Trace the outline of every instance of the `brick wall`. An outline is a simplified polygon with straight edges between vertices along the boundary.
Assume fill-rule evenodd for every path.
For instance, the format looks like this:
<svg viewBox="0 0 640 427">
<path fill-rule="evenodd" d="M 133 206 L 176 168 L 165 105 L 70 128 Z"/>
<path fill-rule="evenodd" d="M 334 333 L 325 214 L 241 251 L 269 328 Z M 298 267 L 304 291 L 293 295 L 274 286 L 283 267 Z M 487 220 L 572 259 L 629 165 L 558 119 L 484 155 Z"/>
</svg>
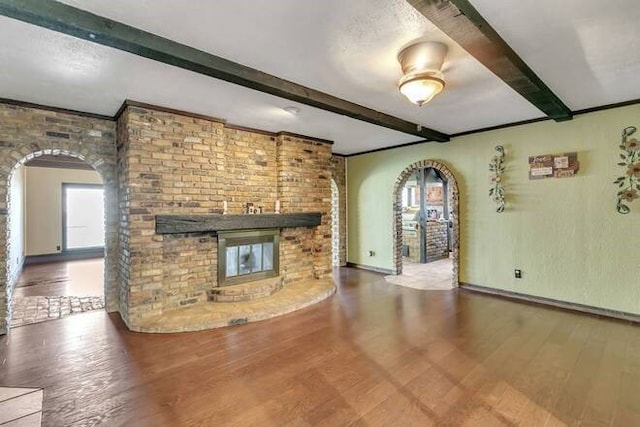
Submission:
<svg viewBox="0 0 640 427">
<path fill-rule="evenodd" d="M 17 165 L 42 154 L 66 154 L 81 158 L 94 167 L 102 176 L 105 188 L 106 240 L 105 283 L 106 307 L 108 311 L 118 310 L 117 271 L 117 199 L 115 125 L 114 121 L 71 114 L 64 112 L 38 109 L 0 103 L 0 272 L 0 322 L 0 334 L 6 330 L 13 283 L 8 283 L 6 271 L 7 241 L 7 217 L 10 213 L 8 189 L 8 179 Z"/>
<path fill-rule="evenodd" d="M 129 229 L 128 225 L 129 217 L 130 177 L 129 171 L 128 140 L 128 134 L 125 127 L 117 125 L 117 163 L 118 197 L 118 257 L 117 261 L 118 265 L 117 273 L 118 275 L 118 295 L 121 308 L 120 313 L 125 322 L 128 321 L 129 293 L 129 278 L 130 272 L 129 265 L 130 259 L 129 236 Z M 124 111 L 119 120 L 127 120 L 128 116 L 128 111 Z"/>
<path fill-rule="evenodd" d="M 160 312 L 165 308 L 190 304 L 205 300 L 205 291 L 215 270 L 210 258 L 215 252 L 215 245 L 208 236 L 164 236 L 155 234 L 155 214 L 205 214 L 220 211 L 224 195 L 225 179 L 224 172 L 225 160 L 223 123 L 136 107 L 126 107 L 118 121 L 118 153 L 121 221 L 120 228 L 121 261 L 120 266 L 121 280 L 128 306 L 125 321 L 130 324 Z"/>
<path fill-rule="evenodd" d="M 226 199 L 230 214 L 241 214 L 244 203 L 251 202 L 272 212 L 276 201 L 280 199 L 282 212 L 322 212 L 321 226 L 313 229 L 297 228 L 283 230 L 281 235 L 280 270 L 286 284 L 305 279 L 324 277 L 331 273 L 330 194 L 330 168 L 331 148 L 328 144 L 284 134 L 279 135 L 226 126 L 220 121 L 159 110 L 149 107 L 127 106 L 118 121 L 118 162 L 120 174 L 120 264 L 123 300 L 127 302 L 127 312 L 122 316 L 131 327 L 164 310 L 206 302 L 206 289 L 217 286 L 217 239 L 214 233 L 155 235 L 155 214 L 197 214 L 220 213 Z"/>
<path fill-rule="evenodd" d="M 429 220 L 426 224 L 426 258 L 427 262 L 435 261 L 449 256 L 448 249 L 448 241 L 447 230 L 448 224 Z M 415 263 L 421 263 L 420 238 L 420 229 L 413 231 L 402 230 L 402 244 L 408 246 L 409 253 L 408 260 Z"/>
<path fill-rule="evenodd" d="M 330 168 L 331 150 L 330 145 L 281 134 L 277 139 L 278 198 L 281 203 L 281 212 L 322 212 L 321 225 L 312 229 L 283 229 L 282 240 L 286 243 L 280 247 L 285 251 L 280 266 L 286 283 L 303 278 L 324 278 L 331 274 L 331 189 L 330 185 L 331 173 Z"/>
<path fill-rule="evenodd" d="M 275 136 L 237 128 L 229 128 L 225 127 L 224 132 L 225 139 L 224 143 L 226 156 L 225 155 L 224 176 L 227 183 L 224 191 L 230 213 L 241 213 L 245 203 L 252 202 L 257 207 L 262 206 L 266 212 L 274 212 L 277 196 L 278 175 Z"/>
<path fill-rule="evenodd" d="M 427 221 L 427 233 L 426 237 L 427 247 L 427 259 L 429 262 L 448 257 L 449 256 L 448 249 L 448 240 L 447 233 L 448 223 L 445 223 L 433 221 Z"/>
<path fill-rule="evenodd" d="M 125 322 L 131 325 L 166 309 L 201 303 L 206 300 L 205 291 L 217 285 L 217 240 L 214 234 L 155 235 L 155 214 L 198 214 L 221 213 L 223 201 L 227 200 L 229 213 L 239 214 L 247 201 L 268 211 L 273 212 L 276 200 L 280 200 L 282 212 L 322 212 L 320 227 L 285 229 L 281 235 L 280 266 L 285 285 L 301 280 L 327 277 L 331 272 L 331 177 L 341 189 L 341 227 L 346 226 L 344 158 L 331 158 L 331 147 L 327 143 L 294 135 L 269 133 L 225 125 L 222 121 L 139 106 L 128 105 L 119 116 L 117 124 L 111 120 L 0 103 L 0 269 L 6 271 L 8 192 L 8 178 L 17 164 L 42 154 L 66 154 L 82 158 L 94 167 L 104 178 L 106 203 L 106 263 L 105 276 L 106 304 L 109 311 L 119 310 Z M 0 331 L 5 330 L 11 289 L 6 274 L 0 276 Z"/>
<path fill-rule="evenodd" d="M 347 234 L 347 217 L 346 184 L 346 159 L 341 156 L 334 155 L 331 159 L 331 175 L 338 188 L 338 192 L 339 244 L 338 258 L 340 266 L 346 266 Z"/>
</svg>

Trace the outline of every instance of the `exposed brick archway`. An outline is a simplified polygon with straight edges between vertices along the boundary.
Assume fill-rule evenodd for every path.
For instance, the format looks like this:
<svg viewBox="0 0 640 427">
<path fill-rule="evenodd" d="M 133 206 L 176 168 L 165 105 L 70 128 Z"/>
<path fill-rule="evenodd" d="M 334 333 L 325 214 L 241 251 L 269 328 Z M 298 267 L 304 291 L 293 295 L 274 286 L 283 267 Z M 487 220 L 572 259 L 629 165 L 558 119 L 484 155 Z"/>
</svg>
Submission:
<svg viewBox="0 0 640 427">
<path fill-rule="evenodd" d="M 102 159 L 89 152 L 82 154 L 72 151 L 61 149 L 45 149 L 30 153 L 16 162 L 11 168 L 7 179 L 1 178 L 0 185 L 7 189 L 7 198 L 6 221 L 2 223 L 6 228 L 6 243 L 0 250 L 0 257 L 5 260 L 10 250 L 11 241 L 10 236 L 10 223 L 12 219 L 10 201 L 10 180 L 18 167 L 35 158 L 45 155 L 62 155 L 77 158 L 92 166 L 100 175 L 103 181 L 105 196 L 105 268 L 104 287 L 105 305 L 110 298 L 113 304 L 114 296 L 110 295 L 117 289 L 115 269 L 117 242 L 117 224 L 113 219 L 116 214 L 115 210 L 116 192 L 115 184 L 116 180 L 115 169 L 111 167 Z M 14 281 L 6 267 L 6 277 L 6 292 L 5 306 L 0 311 L 5 311 L 7 320 L 6 328 L 10 328 L 11 320 L 11 306 Z M 113 306 L 111 311 L 116 310 L 118 306 Z"/>
<path fill-rule="evenodd" d="M 332 246 L 332 266 L 336 267 L 340 266 L 340 222 L 339 189 L 333 177 L 331 180 L 331 216 Z"/>
<path fill-rule="evenodd" d="M 393 190 L 393 214 L 394 216 L 392 228 L 393 236 L 393 255 L 392 274 L 397 275 L 402 274 L 402 191 L 408 179 L 418 171 L 424 168 L 433 168 L 440 172 L 443 177 L 447 179 L 448 187 L 448 199 L 450 202 L 450 219 L 452 223 L 451 243 L 453 267 L 453 282 L 454 286 L 458 286 L 459 276 L 459 206 L 459 192 L 457 180 L 449 167 L 439 161 L 431 160 L 423 160 L 407 166 L 398 177 L 395 182 Z"/>
<path fill-rule="evenodd" d="M 79 158 L 92 166 L 102 176 L 105 194 L 105 308 L 109 311 L 117 311 L 119 307 L 119 300 L 116 264 L 118 240 L 117 183 L 115 135 L 115 122 L 91 117 L 83 117 L 64 113 L 41 110 L 18 106 L 0 104 L 0 185 L 0 264 L 0 336 L 9 329 L 11 300 L 15 276 L 10 277 L 7 260 L 10 241 L 10 180 L 18 166 L 36 157 L 43 155 L 65 155 Z"/>
</svg>

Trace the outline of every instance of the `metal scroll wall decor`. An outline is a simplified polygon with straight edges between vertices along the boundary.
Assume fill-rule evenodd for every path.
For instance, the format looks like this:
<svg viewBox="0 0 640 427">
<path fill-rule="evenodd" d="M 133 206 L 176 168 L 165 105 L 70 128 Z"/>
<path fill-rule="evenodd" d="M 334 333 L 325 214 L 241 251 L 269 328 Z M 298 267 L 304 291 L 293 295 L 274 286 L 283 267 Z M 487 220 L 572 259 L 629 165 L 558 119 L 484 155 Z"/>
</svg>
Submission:
<svg viewBox="0 0 640 427">
<path fill-rule="evenodd" d="M 506 204 L 505 199 L 505 193 L 504 186 L 502 182 L 502 176 L 505 170 L 504 162 L 505 154 L 504 147 L 498 144 L 495 148 L 496 154 L 493 156 L 489 165 L 491 187 L 489 190 L 489 196 L 498 206 L 496 210 L 499 213 L 504 212 Z"/>
<path fill-rule="evenodd" d="M 632 202 L 639 197 L 640 185 L 640 141 L 631 137 L 636 131 L 637 127 L 629 126 L 622 130 L 621 143 L 619 147 L 623 152 L 619 155 L 622 160 L 617 166 L 625 167 L 626 171 L 625 175 L 618 177 L 614 182 L 618 187 L 616 210 L 621 214 L 628 214 L 631 208 L 626 204 Z"/>
</svg>

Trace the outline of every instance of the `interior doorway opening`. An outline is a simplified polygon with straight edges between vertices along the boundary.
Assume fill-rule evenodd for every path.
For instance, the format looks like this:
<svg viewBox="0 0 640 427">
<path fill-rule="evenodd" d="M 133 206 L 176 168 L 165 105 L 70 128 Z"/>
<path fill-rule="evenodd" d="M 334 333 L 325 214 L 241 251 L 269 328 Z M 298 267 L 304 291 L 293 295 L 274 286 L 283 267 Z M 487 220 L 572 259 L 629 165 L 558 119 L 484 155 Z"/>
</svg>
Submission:
<svg viewBox="0 0 640 427">
<path fill-rule="evenodd" d="M 450 168 L 441 162 L 432 160 L 425 160 L 409 165 L 396 180 L 393 192 L 393 275 L 386 278 L 390 282 L 423 289 L 446 289 L 458 285 L 459 253 L 459 197 L 458 184 Z"/>
<path fill-rule="evenodd" d="M 73 314 L 105 308 L 105 198 L 102 175 L 82 159 L 64 154 L 46 154 L 25 160 L 16 167 L 10 177 L 10 200 L 8 212 L 9 228 L 7 250 L 16 260 L 10 290 L 10 328 L 57 319 Z"/>
<path fill-rule="evenodd" d="M 426 167 L 417 170 L 406 182 L 402 190 L 402 259 L 403 263 L 425 264 L 450 257 L 450 238 L 449 201 L 447 195 L 447 179 L 442 176 L 437 169 Z"/>
</svg>

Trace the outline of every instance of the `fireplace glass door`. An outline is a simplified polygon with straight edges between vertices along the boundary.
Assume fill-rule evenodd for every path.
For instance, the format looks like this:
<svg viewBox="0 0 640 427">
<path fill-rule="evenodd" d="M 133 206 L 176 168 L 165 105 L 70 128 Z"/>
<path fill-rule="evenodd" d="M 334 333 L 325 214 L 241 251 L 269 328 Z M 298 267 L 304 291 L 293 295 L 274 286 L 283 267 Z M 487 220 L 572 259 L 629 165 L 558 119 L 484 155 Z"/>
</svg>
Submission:
<svg viewBox="0 0 640 427">
<path fill-rule="evenodd" d="M 218 281 L 220 286 L 236 284 L 279 275 L 278 268 L 279 258 L 278 254 L 279 230 L 257 230 L 255 231 L 243 231 L 222 233 L 218 233 Z"/>
</svg>

